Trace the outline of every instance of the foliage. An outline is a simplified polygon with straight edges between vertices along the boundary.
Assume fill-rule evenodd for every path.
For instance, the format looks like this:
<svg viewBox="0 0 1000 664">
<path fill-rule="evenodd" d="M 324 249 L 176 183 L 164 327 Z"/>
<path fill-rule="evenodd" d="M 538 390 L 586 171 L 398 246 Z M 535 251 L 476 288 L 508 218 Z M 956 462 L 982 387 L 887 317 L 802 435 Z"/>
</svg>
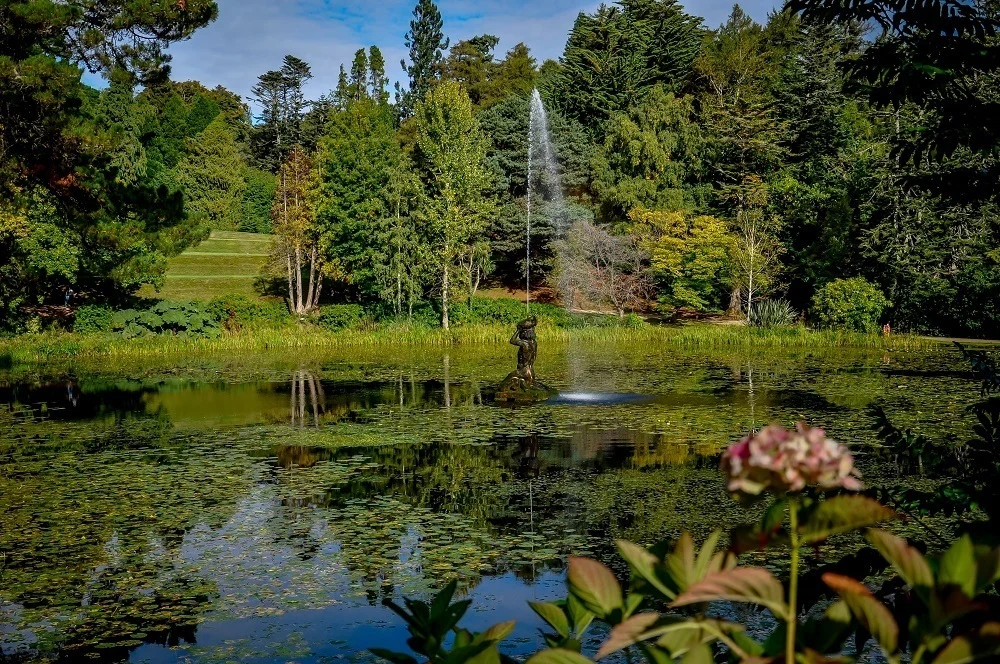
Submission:
<svg viewBox="0 0 1000 664">
<path fill-rule="evenodd" d="M 433 0 L 418 0 L 413 12 L 413 16 L 405 40 L 405 45 L 409 52 L 410 65 L 401 60 L 401 65 L 409 79 L 409 87 L 405 91 L 397 86 L 397 104 L 401 117 L 406 118 L 412 115 L 417 104 L 425 98 L 438 74 L 439 64 L 450 42 L 443 34 L 443 23 L 440 12 Z"/>
<path fill-rule="evenodd" d="M 237 230 L 244 232 L 257 233 L 270 233 L 272 226 L 271 211 L 273 207 L 277 188 L 277 179 L 270 173 L 256 169 L 248 168 L 245 173 L 246 184 L 243 195 L 242 206 L 242 215 Z"/>
<path fill-rule="evenodd" d="M 652 0 L 623 0 L 612 6 L 603 5 L 593 14 L 580 13 L 572 29 L 548 98 L 566 115 L 595 129 L 604 120 L 627 109 L 637 92 L 661 84 L 668 90 L 679 90 L 690 76 L 692 63 L 701 48 L 702 32 L 700 20 L 685 13 L 677 2 Z"/>
<path fill-rule="evenodd" d="M 749 315 L 748 324 L 752 326 L 767 329 L 794 325 L 800 316 L 787 300 L 780 299 L 759 300 Z"/>
<path fill-rule="evenodd" d="M 196 303 L 179 303 L 161 302 L 145 310 L 128 309 L 115 312 L 112 318 L 111 329 L 128 339 L 153 334 L 192 335 L 210 338 L 217 337 L 221 332 L 218 322 L 203 305 Z"/>
<path fill-rule="evenodd" d="M 288 323 L 291 319 L 288 308 L 285 303 L 278 301 L 253 299 L 240 295 L 227 295 L 212 299 L 205 307 L 205 313 L 225 330 L 229 332 L 238 332 L 246 328 L 279 327 Z"/>
<path fill-rule="evenodd" d="M 78 334 L 101 333 L 111 331 L 114 312 L 112 309 L 98 305 L 86 305 L 76 309 L 73 327 L 73 331 Z"/>
<path fill-rule="evenodd" d="M 330 330 L 338 330 L 357 326 L 365 319 L 365 310 L 361 305 L 353 304 L 335 304 L 320 306 L 318 318 L 319 324 L 323 327 Z"/>
<path fill-rule="evenodd" d="M 275 256 L 279 269 L 287 278 L 287 301 L 290 310 L 299 315 L 304 314 L 317 307 L 322 290 L 323 272 L 323 257 L 320 253 L 319 232 L 315 220 L 311 190 L 314 181 L 313 162 L 301 148 L 295 147 L 278 173 L 278 186 L 272 210 L 272 227 L 279 240 L 276 244 Z"/>
<path fill-rule="evenodd" d="M 736 245 L 736 240 L 725 221 L 715 217 L 691 215 L 682 211 L 664 212 L 637 208 L 630 212 L 631 230 L 641 238 L 641 243 L 650 256 L 650 264 L 662 303 L 670 307 L 687 307 L 700 311 L 723 310 L 732 277 L 733 266 L 731 257 Z"/>
<path fill-rule="evenodd" d="M 432 89 L 416 108 L 418 163 L 425 177 L 427 201 L 421 211 L 432 259 L 440 276 L 440 299 L 442 307 L 442 328 L 449 328 L 448 304 L 454 289 L 454 274 L 459 263 L 474 251 L 482 256 L 480 235 L 493 208 L 493 201 L 488 198 L 491 183 L 485 165 L 487 142 L 473 114 L 470 98 L 457 83 L 445 82 Z"/>
<path fill-rule="evenodd" d="M 178 183 L 184 190 L 188 210 L 193 214 L 203 216 L 211 228 L 221 230 L 237 230 L 244 222 L 244 198 L 246 191 L 246 179 L 243 171 L 234 165 L 240 164 L 242 160 L 235 133 L 223 118 L 219 117 L 214 120 L 202 133 L 191 139 L 187 152 L 178 165 Z"/>
<path fill-rule="evenodd" d="M 817 324 L 822 327 L 837 328 L 873 333 L 879 329 L 883 314 L 890 304 L 876 286 L 859 277 L 834 280 L 819 290 L 813 300 L 812 314 Z"/>
<path fill-rule="evenodd" d="M 558 603 L 532 603 L 532 607 L 552 630 L 544 635 L 547 647 L 527 660 L 536 664 L 556 662 L 586 663 L 624 651 L 648 661 L 713 661 L 713 646 L 724 646 L 738 661 L 845 659 L 845 645 L 853 636 L 858 660 L 863 656 L 865 643 L 872 640 L 888 660 L 895 662 L 906 652 L 914 663 L 971 661 L 1000 654 L 1000 625 L 986 595 L 1000 577 L 1000 548 L 976 546 L 967 534 L 931 561 L 900 537 L 870 527 L 898 518 L 897 514 L 870 498 L 851 492 L 861 487 L 853 472 L 853 459 L 845 447 L 827 439 L 822 431 L 800 425 L 794 434 L 774 425 L 730 448 L 722 459 L 732 489 L 756 496 L 767 490 L 774 495 L 760 522 L 734 532 L 732 550 L 717 550 L 722 534 L 716 531 L 699 548 L 686 532 L 671 546 L 665 542 L 647 549 L 620 539 L 616 547 L 631 571 L 627 593 L 611 569 L 590 558 L 570 557 L 567 579 L 568 599 Z M 860 579 L 821 569 L 822 597 L 816 607 L 800 607 L 807 597 L 800 589 L 800 560 L 802 548 L 866 528 L 866 538 L 898 575 L 875 593 Z M 778 622 L 769 634 L 751 634 L 745 625 L 715 617 L 708 610 L 708 603 L 722 601 L 763 606 Z M 787 588 L 766 568 L 739 565 L 737 555 L 743 542 L 755 549 L 787 549 L 791 563 Z M 593 659 L 581 654 L 583 637 L 594 620 L 612 627 Z M 415 612 L 425 612 L 410 602 L 407 610 L 394 609 L 408 618 L 414 646 L 422 641 Z M 449 613 L 443 603 L 435 612 L 441 615 L 463 614 L 467 606 L 459 604 Z M 695 614 L 661 613 L 664 606 L 674 610 L 691 607 Z M 377 652 L 392 661 L 404 661 L 405 655 Z M 470 661 L 476 654 L 453 655 L 455 661 Z M 828 495 L 824 493 L 839 488 L 848 490 Z"/>
</svg>

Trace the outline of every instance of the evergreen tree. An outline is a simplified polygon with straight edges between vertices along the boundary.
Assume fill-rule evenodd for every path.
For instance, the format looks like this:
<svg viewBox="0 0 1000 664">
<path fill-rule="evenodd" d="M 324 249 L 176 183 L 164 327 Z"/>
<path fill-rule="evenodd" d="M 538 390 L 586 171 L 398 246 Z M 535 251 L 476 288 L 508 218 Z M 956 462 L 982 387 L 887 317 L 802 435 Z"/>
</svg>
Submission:
<svg viewBox="0 0 1000 664">
<path fill-rule="evenodd" d="M 700 20 L 684 13 L 675 0 L 622 0 L 615 6 L 602 5 L 594 15 L 580 13 L 570 34 L 549 98 L 557 104 L 568 117 L 575 119 L 596 130 L 600 122 L 623 110 L 647 88 L 660 84 L 668 90 L 678 90 L 689 80 L 692 63 L 698 54 L 703 38 Z"/>
<path fill-rule="evenodd" d="M 23 303 L 39 304 L 71 284 L 84 283 L 110 299 L 161 279 L 165 261 L 157 246 L 161 238 L 185 223 L 179 197 L 152 184 L 138 169 L 121 180 L 123 144 L 113 136 L 121 130 L 102 125 L 99 95 L 81 82 L 83 66 L 94 72 L 127 71 L 139 85 L 153 88 L 164 81 L 169 59 L 165 51 L 172 42 L 184 39 L 216 17 L 217 5 L 211 0 L 187 0 L 183 3 L 122 0 L 81 0 L 71 3 L 12 0 L 0 4 L 0 203 L 0 327 L 17 323 Z M 45 246 L 60 248 L 59 269 L 41 269 L 31 254 Z M 53 242 L 38 244 L 43 236 Z"/>
<path fill-rule="evenodd" d="M 295 56 L 286 55 L 281 70 L 270 71 L 260 76 L 257 83 L 252 89 L 253 98 L 261 109 L 260 123 L 254 132 L 251 144 L 258 167 L 274 172 L 283 163 L 294 146 L 302 142 L 302 123 L 309 104 L 305 98 L 303 86 L 312 76 L 309 65 Z"/>
<path fill-rule="evenodd" d="M 443 21 L 439 10 L 433 0 L 419 0 L 413 11 L 413 18 L 410 23 L 410 29 L 405 38 L 405 45 L 409 51 L 409 65 L 403 60 L 401 64 L 409 79 L 409 86 L 407 90 L 397 89 L 397 103 L 401 117 L 405 118 L 412 115 L 416 104 L 422 100 L 430 88 L 433 81 L 438 77 L 439 67 L 443 54 L 448 48 L 450 42 L 443 35 Z"/>
<path fill-rule="evenodd" d="M 385 60 L 381 51 L 378 47 L 374 45 L 370 47 L 368 60 L 369 70 L 369 78 L 370 96 L 374 99 L 385 104 L 388 100 L 388 94 L 386 87 L 388 81 L 385 68 Z"/>
<path fill-rule="evenodd" d="M 209 126 L 214 119 L 222 112 L 219 106 L 215 101 L 204 95 L 199 94 L 196 98 L 189 111 L 186 119 L 187 131 L 188 136 L 193 136 L 199 133 Z"/>
<path fill-rule="evenodd" d="M 378 297 L 392 303 L 397 315 L 409 308 L 422 293 L 422 281 L 427 261 L 424 238 L 413 215 L 419 194 L 419 182 L 397 139 L 392 111 L 387 104 L 366 99 L 348 104 L 348 108 L 334 117 L 317 159 L 320 177 L 315 194 L 316 215 L 325 259 L 336 264 L 351 286 L 366 298 Z"/>
<path fill-rule="evenodd" d="M 443 328 L 449 328 L 449 302 L 455 291 L 455 272 L 460 260 L 470 260 L 472 272 L 482 265 L 483 252 L 481 245 L 482 231 L 495 204 L 486 196 L 492 184 L 485 163 L 488 143 L 473 114 L 471 101 L 459 84 L 446 82 L 433 88 L 416 108 L 418 161 L 426 179 L 428 200 L 423 214 L 429 227 L 429 235 L 433 258 L 438 268 Z"/>
<path fill-rule="evenodd" d="M 352 97 L 350 85 L 344 65 L 340 65 L 338 83 L 333 95 L 334 104 L 337 110 L 344 110 Z"/>
<path fill-rule="evenodd" d="M 352 65 L 349 83 L 350 96 L 355 102 L 368 97 L 369 74 L 368 61 L 365 49 L 357 49 Z"/>
<path fill-rule="evenodd" d="M 189 212 L 205 219 L 211 228 L 222 230 L 237 230 L 243 217 L 243 198 L 246 187 L 245 172 L 247 167 L 236 139 L 235 133 L 223 118 L 217 118 L 199 135 L 189 140 L 187 153 L 178 166 L 178 179 L 183 188 Z"/>
</svg>

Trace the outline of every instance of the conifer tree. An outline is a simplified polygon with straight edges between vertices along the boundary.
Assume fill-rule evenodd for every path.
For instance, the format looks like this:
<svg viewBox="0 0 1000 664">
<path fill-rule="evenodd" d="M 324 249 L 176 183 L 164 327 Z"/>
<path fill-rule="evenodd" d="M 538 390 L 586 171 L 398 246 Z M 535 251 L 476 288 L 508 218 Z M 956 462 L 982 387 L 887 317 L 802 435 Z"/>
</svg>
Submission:
<svg viewBox="0 0 1000 664">
<path fill-rule="evenodd" d="M 188 141 L 187 153 L 178 166 L 178 180 L 183 188 L 188 209 L 190 213 L 204 217 L 211 228 L 222 230 L 236 230 L 240 225 L 244 192 L 246 187 L 245 172 L 247 167 L 237 142 L 235 133 L 222 117 L 218 117 L 202 132 Z"/>
<path fill-rule="evenodd" d="M 385 64 L 385 60 L 381 51 L 378 47 L 374 45 L 370 47 L 368 60 L 370 96 L 377 101 L 384 103 L 388 98 L 386 87 L 388 80 L 386 76 Z"/>
<path fill-rule="evenodd" d="M 410 29 L 405 38 L 405 44 L 409 51 L 409 66 L 404 59 L 401 63 L 409 78 L 409 87 L 405 90 L 397 88 L 397 102 L 400 114 L 404 118 L 412 115 L 416 104 L 421 101 L 430 88 L 432 83 L 438 76 L 439 67 L 444 51 L 448 49 L 450 41 L 443 36 L 443 21 L 439 10 L 433 0 L 419 0 L 413 11 L 413 18 L 410 23 Z"/>
<path fill-rule="evenodd" d="M 368 94 L 369 75 L 368 58 L 365 49 L 361 48 L 356 51 L 352 65 L 349 84 L 350 96 L 353 100 L 357 101 L 366 98 Z"/>
</svg>

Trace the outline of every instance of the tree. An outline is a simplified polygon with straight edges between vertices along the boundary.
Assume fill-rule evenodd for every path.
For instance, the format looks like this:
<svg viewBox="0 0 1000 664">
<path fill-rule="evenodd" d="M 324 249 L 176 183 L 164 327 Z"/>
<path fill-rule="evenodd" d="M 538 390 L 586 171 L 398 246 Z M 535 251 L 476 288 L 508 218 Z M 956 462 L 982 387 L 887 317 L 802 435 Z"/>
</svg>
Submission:
<svg viewBox="0 0 1000 664">
<path fill-rule="evenodd" d="M 406 118 L 412 115 L 416 104 L 423 100 L 430 88 L 433 81 L 438 77 L 439 67 L 444 52 L 451 42 L 443 36 L 443 21 L 439 10 L 433 0 L 418 0 L 413 12 L 410 28 L 405 38 L 405 45 L 409 50 L 410 65 L 401 60 L 401 66 L 407 74 L 409 81 L 408 90 L 397 89 L 397 104 L 401 117 Z"/>
<path fill-rule="evenodd" d="M 272 228 L 272 219 L 271 215 L 275 199 L 277 187 L 277 178 L 269 172 L 251 168 L 247 168 L 245 178 L 246 183 L 242 203 L 242 217 L 237 230 L 254 233 L 270 233 Z"/>
<path fill-rule="evenodd" d="M 357 50 L 351 67 L 351 72 L 349 82 L 349 94 L 352 99 L 357 101 L 368 97 L 369 72 L 368 63 L 368 59 L 366 51 L 362 48 Z"/>
<path fill-rule="evenodd" d="M 553 89 L 548 96 L 566 116 L 594 129 L 604 120 L 623 110 L 647 88 L 659 84 L 671 91 L 678 91 L 690 76 L 692 63 L 700 51 L 703 35 L 700 20 L 685 13 L 675 0 L 622 0 L 615 6 L 602 5 L 595 14 L 580 13 L 571 32 L 558 70 L 553 75 Z"/>
<path fill-rule="evenodd" d="M 189 140 L 187 153 L 178 166 L 178 180 L 184 190 L 188 211 L 206 220 L 210 228 L 221 230 L 236 230 L 240 225 L 243 215 L 243 198 L 246 187 L 245 172 L 248 167 L 236 142 L 235 133 L 222 118 L 217 118 L 199 135 Z"/>
<path fill-rule="evenodd" d="M 388 94 L 386 87 L 388 80 L 386 74 L 384 57 L 380 49 L 373 45 L 370 47 L 368 60 L 369 66 L 369 80 L 370 96 L 377 101 L 385 104 L 388 100 Z"/>
<path fill-rule="evenodd" d="M 334 265 L 364 297 L 379 297 L 387 292 L 386 273 L 391 272 L 399 276 L 392 263 L 414 253 L 409 250 L 410 235 L 397 227 L 402 224 L 412 225 L 411 214 L 415 194 L 408 173 L 408 162 L 397 139 L 391 109 L 385 104 L 368 99 L 349 103 L 346 109 L 333 116 L 317 157 L 318 182 L 313 197 L 323 259 Z M 397 289 L 393 299 L 398 302 L 401 296 Z"/>
<path fill-rule="evenodd" d="M 648 257 L 641 245 L 638 237 L 631 235 L 616 235 L 588 220 L 574 222 L 565 239 L 559 241 L 559 264 L 557 270 L 558 282 L 564 290 L 561 294 L 567 307 L 574 308 L 580 295 L 597 304 L 611 306 L 622 319 L 628 311 L 634 311 L 642 305 L 651 292 L 651 288 L 646 261 Z"/>
<path fill-rule="evenodd" d="M 448 56 L 440 63 L 440 73 L 442 80 L 452 81 L 463 85 L 475 108 L 480 107 L 484 95 L 490 85 L 495 67 L 493 52 L 500 39 L 492 35 L 480 35 L 467 40 L 460 41 L 452 46 Z"/>
<path fill-rule="evenodd" d="M 747 177 L 761 177 L 774 171 L 785 157 L 786 124 L 778 117 L 773 87 L 779 71 L 777 53 L 769 48 L 763 28 L 736 6 L 727 21 L 706 44 L 695 64 L 702 120 L 708 129 L 713 179 L 720 189 L 724 209 L 732 209 L 732 199 L 738 195 L 728 190 L 740 187 Z"/>
<path fill-rule="evenodd" d="M 895 107 L 910 101 L 927 111 L 926 121 L 897 143 L 901 157 L 918 162 L 925 156 L 941 159 L 951 155 L 961 147 L 992 154 L 1000 141 L 1000 130 L 994 120 L 1000 112 L 1000 102 L 991 91 L 1000 72 L 1000 43 L 995 38 L 999 25 L 995 7 L 988 3 L 970 3 L 959 0 L 863 0 L 859 2 L 841 3 L 836 0 L 792 0 L 787 7 L 810 21 L 831 24 L 861 23 L 875 27 L 877 33 L 871 45 L 847 63 L 851 81 L 879 108 Z M 976 180 L 996 180 L 994 173 L 973 175 Z"/>
<path fill-rule="evenodd" d="M 273 232 L 280 237 L 277 248 L 287 273 L 288 297 L 289 310 L 294 314 L 304 315 L 317 306 L 321 295 L 323 278 L 323 263 L 320 255 L 309 192 L 312 176 L 312 162 L 300 148 L 294 147 L 279 171 L 277 192 L 272 212 Z"/>
<path fill-rule="evenodd" d="M 658 211 L 635 209 L 630 214 L 630 231 L 640 238 L 640 243 L 649 254 L 651 270 L 661 293 L 661 303 L 671 308 L 687 307 L 700 312 L 724 310 L 723 297 L 732 281 L 732 255 L 736 248 L 736 241 L 725 220 L 705 215 L 695 215 L 682 211 Z"/>
<path fill-rule="evenodd" d="M 675 210 L 693 207 L 695 203 L 693 190 L 704 168 L 702 163 L 706 139 L 695 113 L 694 99 L 689 96 L 679 98 L 657 86 L 649 91 L 645 97 L 626 112 L 614 115 L 607 125 L 603 148 L 595 160 L 594 191 L 602 202 L 602 215 L 605 220 L 623 221 L 633 209 L 639 207 L 661 210 Z"/>
<path fill-rule="evenodd" d="M 258 82 L 251 90 L 253 100 L 261 107 L 260 123 L 253 135 L 252 150 L 260 168 L 274 172 L 282 165 L 294 146 L 301 144 L 302 136 L 302 123 L 309 104 L 304 97 L 303 86 L 312 76 L 309 65 L 295 56 L 286 55 L 281 70 L 269 71 L 259 77 Z"/>
<path fill-rule="evenodd" d="M 491 184 L 485 164 L 488 143 L 473 114 L 471 101 L 459 84 L 452 82 L 445 82 L 432 89 L 416 108 L 418 163 L 424 172 L 427 189 L 427 201 L 423 214 L 428 225 L 433 255 L 438 267 L 443 328 L 449 329 L 449 301 L 453 288 L 452 274 L 459 258 L 468 253 L 472 245 L 479 241 L 488 216 L 495 205 L 486 195 Z"/>
<path fill-rule="evenodd" d="M 768 188 L 758 179 L 748 178 L 741 188 L 733 228 L 736 239 L 733 255 L 734 271 L 734 284 L 730 307 L 731 314 L 744 312 L 747 318 L 751 318 L 755 300 L 772 288 L 780 265 L 779 259 L 784 250 L 778 239 L 779 226 L 778 220 L 767 212 Z"/>
<path fill-rule="evenodd" d="M 153 88 L 164 80 L 169 60 L 166 50 L 171 43 L 184 39 L 216 17 L 217 7 L 212 0 L 189 0 L 185 3 L 81 0 L 71 4 L 12 0 L 0 4 L 0 178 L 0 216 L 5 242 L 0 258 L 0 327 L 18 323 L 22 305 L 52 298 L 69 285 L 82 284 L 111 299 L 161 278 L 165 263 L 157 245 L 166 234 L 183 235 L 184 216 L 180 198 L 138 171 L 120 179 L 124 146 L 104 124 L 96 107 L 99 95 L 81 82 L 82 71 L 131 77 L 133 83 Z M 79 260 L 64 262 L 60 270 L 37 272 L 27 251 L 28 244 L 65 248 Z M 55 213 L 46 217 L 46 233 L 34 235 L 38 223 L 31 209 L 39 198 L 50 202 Z M 39 239 L 24 245 L 26 233 Z"/>
</svg>

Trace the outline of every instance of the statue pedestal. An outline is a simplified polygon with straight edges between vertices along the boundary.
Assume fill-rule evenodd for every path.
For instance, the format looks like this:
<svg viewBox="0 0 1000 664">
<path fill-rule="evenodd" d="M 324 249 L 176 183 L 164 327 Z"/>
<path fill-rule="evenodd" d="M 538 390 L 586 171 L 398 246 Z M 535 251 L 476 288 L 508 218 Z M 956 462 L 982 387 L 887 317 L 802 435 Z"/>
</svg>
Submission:
<svg viewBox="0 0 1000 664">
<path fill-rule="evenodd" d="M 529 381 L 516 372 L 511 372 L 497 388 L 495 397 L 496 401 L 502 403 L 533 403 L 545 401 L 557 394 L 557 392 L 537 381 Z"/>
</svg>

